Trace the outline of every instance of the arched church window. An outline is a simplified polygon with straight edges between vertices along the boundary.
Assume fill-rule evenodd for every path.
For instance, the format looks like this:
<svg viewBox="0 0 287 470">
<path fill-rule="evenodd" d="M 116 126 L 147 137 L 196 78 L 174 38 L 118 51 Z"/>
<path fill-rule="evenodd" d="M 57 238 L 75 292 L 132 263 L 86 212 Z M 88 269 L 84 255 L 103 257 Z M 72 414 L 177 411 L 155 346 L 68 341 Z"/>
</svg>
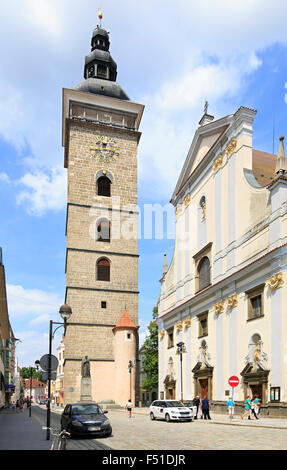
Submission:
<svg viewBox="0 0 287 470">
<path fill-rule="evenodd" d="M 88 77 L 94 77 L 95 69 L 94 65 L 90 67 L 89 66 L 88 73 Z"/>
<path fill-rule="evenodd" d="M 210 285 L 210 263 L 209 259 L 206 255 L 205 257 L 203 257 L 199 263 L 198 268 L 199 290 L 200 290 Z"/>
<path fill-rule="evenodd" d="M 101 258 L 97 261 L 97 265 L 96 269 L 97 273 L 96 272 L 97 280 L 100 281 L 110 281 L 110 261 L 106 258 Z"/>
<path fill-rule="evenodd" d="M 109 178 L 105 176 L 101 176 L 97 181 L 97 192 L 98 196 L 102 196 L 109 197 L 111 196 L 111 182 Z"/>
<path fill-rule="evenodd" d="M 96 225 L 96 240 L 99 241 L 106 242 L 110 242 L 110 238 L 111 226 L 110 221 L 107 219 L 103 218 L 99 220 Z"/>
</svg>

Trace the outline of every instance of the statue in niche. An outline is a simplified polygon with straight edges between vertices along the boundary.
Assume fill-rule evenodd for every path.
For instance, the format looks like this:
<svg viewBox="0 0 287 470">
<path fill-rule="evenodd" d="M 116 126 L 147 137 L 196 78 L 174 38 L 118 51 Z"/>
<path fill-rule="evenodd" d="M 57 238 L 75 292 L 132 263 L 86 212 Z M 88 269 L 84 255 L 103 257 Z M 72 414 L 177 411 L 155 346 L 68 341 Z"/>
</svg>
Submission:
<svg viewBox="0 0 287 470">
<path fill-rule="evenodd" d="M 206 217 L 206 200 L 204 196 L 203 196 L 200 201 L 200 205 L 202 213 L 202 219 L 205 219 Z"/>
<path fill-rule="evenodd" d="M 203 364 L 207 365 L 205 366 L 210 366 L 210 355 L 207 351 L 208 348 L 206 342 L 203 340 L 199 349 L 199 354 L 197 360 Z"/>
<path fill-rule="evenodd" d="M 81 368 L 81 372 L 82 378 L 85 378 L 90 377 L 90 362 L 87 355 L 82 360 Z"/>
<path fill-rule="evenodd" d="M 245 358 L 245 363 L 253 363 L 254 367 L 258 367 L 259 366 L 264 369 L 266 369 L 267 359 L 267 354 L 263 352 L 263 342 L 261 339 L 260 335 L 256 334 L 255 333 L 252 337 L 250 342 L 248 346 L 248 354 Z"/>
</svg>

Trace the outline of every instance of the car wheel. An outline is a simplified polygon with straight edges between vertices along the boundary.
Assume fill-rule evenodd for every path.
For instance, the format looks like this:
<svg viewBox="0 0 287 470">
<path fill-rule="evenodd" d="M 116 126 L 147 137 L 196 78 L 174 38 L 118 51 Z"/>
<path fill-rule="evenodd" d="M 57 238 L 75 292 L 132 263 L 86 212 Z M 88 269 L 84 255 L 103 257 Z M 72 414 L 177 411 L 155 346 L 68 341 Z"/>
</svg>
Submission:
<svg viewBox="0 0 287 470">
<path fill-rule="evenodd" d="M 170 415 L 167 413 L 166 412 L 165 418 L 166 422 L 170 422 Z"/>
<path fill-rule="evenodd" d="M 153 412 L 150 413 L 150 418 L 151 420 L 155 420 L 155 418 Z"/>
</svg>

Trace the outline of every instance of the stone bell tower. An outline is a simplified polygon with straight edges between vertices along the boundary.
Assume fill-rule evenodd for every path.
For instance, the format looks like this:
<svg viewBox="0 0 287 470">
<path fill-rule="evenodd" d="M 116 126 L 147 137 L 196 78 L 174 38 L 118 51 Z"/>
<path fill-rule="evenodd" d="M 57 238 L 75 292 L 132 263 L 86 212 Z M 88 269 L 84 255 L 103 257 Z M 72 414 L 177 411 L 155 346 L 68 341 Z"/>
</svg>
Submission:
<svg viewBox="0 0 287 470">
<path fill-rule="evenodd" d="M 126 308 L 134 325 L 138 326 L 138 253 L 137 228 L 137 149 L 140 138 L 139 128 L 144 106 L 132 101 L 117 82 L 117 66 L 110 53 L 109 33 L 100 25 L 92 32 L 91 51 L 85 58 L 84 80 L 73 89 L 63 89 L 63 127 L 64 165 L 68 172 L 67 216 L 66 221 L 66 302 L 72 309 L 72 315 L 69 321 L 74 325 L 68 325 L 65 337 L 64 394 L 65 403 L 79 400 L 81 393 L 81 362 L 84 356 L 89 356 L 93 401 L 126 401 L 127 397 L 120 397 L 120 380 L 129 380 L 128 362 L 122 376 L 116 378 L 115 370 L 118 359 L 115 355 L 122 350 L 115 342 L 114 330 Z M 138 381 L 136 379 L 131 398 L 136 402 Z"/>
</svg>

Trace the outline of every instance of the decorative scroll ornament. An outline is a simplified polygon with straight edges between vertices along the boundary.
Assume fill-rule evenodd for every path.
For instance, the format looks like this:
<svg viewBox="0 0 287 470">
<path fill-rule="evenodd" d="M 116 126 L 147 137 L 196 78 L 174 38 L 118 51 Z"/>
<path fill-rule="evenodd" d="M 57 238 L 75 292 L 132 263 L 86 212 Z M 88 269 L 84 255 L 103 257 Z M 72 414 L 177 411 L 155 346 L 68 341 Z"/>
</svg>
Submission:
<svg viewBox="0 0 287 470">
<path fill-rule="evenodd" d="M 224 310 L 224 302 L 222 301 L 214 305 L 214 308 L 216 315 L 222 314 Z"/>
<path fill-rule="evenodd" d="M 223 157 L 221 154 L 215 161 L 213 165 L 213 170 L 215 174 L 221 167 L 222 169 L 223 163 Z"/>
<path fill-rule="evenodd" d="M 161 330 L 160 333 L 160 337 L 162 340 L 165 336 L 165 330 Z"/>
<path fill-rule="evenodd" d="M 228 145 L 225 150 L 225 152 L 228 158 L 233 154 L 235 150 L 237 145 L 237 141 L 236 139 L 232 139 L 230 143 Z"/>
<path fill-rule="evenodd" d="M 283 273 L 280 272 L 280 273 L 275 274 L 268 279 L 267 280 L 267 285 L 273 290 L 275 290 L 281 288 L 283 285 L 284 284 Z"/>
<path fill-rule="evenodd" d="M 238 305 L 238 296 L 235 294 L 226 299 L 226 302 L 229 309 L 232 309 Z"/>
<path fill-rule="evenodd" d="M 182 331 L 183 327 L 183 325 L 181 321 L 180 321 L 176 323 L 175 326 L 176 330 L 178 331 Z"/>
<path fill-rule="evenodd" d="M 186 209 L 189 205 L 191 201 L 191 196 L 190 194 L 186 196 L 184 200 L 184 205 Z"/>
<path fill-rule="evenodd" d="M 182 210 L 182 206 L 180 205 L 178 205 L 175 211 L 176 216 L 179 216 L 181 214 Z"/>
<path fill-rule="evenodd" d="M 187 318 L 185 319 L 184 319 L 183 323 L 185 328 L 189 328 L 191 325 L 191 318 Z"/>
</svg>

